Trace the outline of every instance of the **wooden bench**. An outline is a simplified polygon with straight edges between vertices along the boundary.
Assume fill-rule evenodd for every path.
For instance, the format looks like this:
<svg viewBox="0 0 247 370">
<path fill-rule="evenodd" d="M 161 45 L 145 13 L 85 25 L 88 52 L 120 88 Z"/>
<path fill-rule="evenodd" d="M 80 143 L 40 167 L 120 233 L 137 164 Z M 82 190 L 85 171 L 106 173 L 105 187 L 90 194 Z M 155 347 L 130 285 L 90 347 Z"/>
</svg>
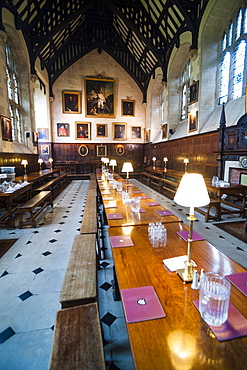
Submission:
<svg viewBox="0 0 247 370">
<path fill-rule="evenodd" d="M 221 219 L 221 208 L 220 201 L 217 199 L 210 199 L 210 203 L 206 206 L 206 211 L 203 210 L 199 208 L 195 208 L 195 212 L 196 211 L 204 215 L 205 215 L 205 221 L 207 222 L 210 220 L 220 221 Z M 216 212 L 215 213 L 214 215 L 210 214 L 210 210 L 214 207 Z"/>
<path fill-rule="evenodd" d="M 38 192 L 48 190 L 54 191 L 55 187 L 56 187 L 62 184 L 60 183 L 63 182 L 67 176 L 67 174 L 63 174 L 61 175 L 56 177 L 46 183 L 35 189 L 33 190 L 36 192 Z"/>
<path fill-rule="evenodd" d="M 75 235 L 69 261 L 61 291 L 59 300 L 62 308 L 74 307 L 75 306 L 96 301 L 97 293 L 96 268 L 96 251 L 95 247 L 96 241 L 96 235 L 94 234 Z"/>
<path fill-rule="evenodd" d="M 97 303 L 92 303 L 81 306 L 60 310 L 57 312 L 50 360 L 49 370 L 64 370 L 68 369 L 79 370 L 85 369 L 90 370 L 101 370 L 106 368 L 104 356 L 103 344 Z"/>
<path fill-rule="evenodd" d="M 21 228 L 26 225 L 31 225 L 32 227 L 36 227 L 36 222 L 35 218 L 40 214 L 47 205 L 51 205 L 53 208 L 53 204 L 51 196 L 51 191 L 41 191 L 41 192 L 29 200 L 21 206 L 17 208 L 19 208 L 20 215 L 19 224 L 19 228 Z M 24 221 L 23 218 L 25 212 L 29 212 L 30 213 L 30 217 L 28 219 Z M 41 208 L 35 212 L 34 212 L 37 207 Z"/>
</svg>

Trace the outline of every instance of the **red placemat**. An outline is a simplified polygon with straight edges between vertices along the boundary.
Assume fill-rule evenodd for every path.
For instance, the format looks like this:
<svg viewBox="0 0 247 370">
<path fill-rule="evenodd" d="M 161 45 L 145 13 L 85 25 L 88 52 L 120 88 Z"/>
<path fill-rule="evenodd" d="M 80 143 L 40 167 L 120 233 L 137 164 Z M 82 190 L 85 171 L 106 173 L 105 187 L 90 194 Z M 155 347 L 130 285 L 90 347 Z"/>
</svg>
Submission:
<svg viewBox="0 0 247 370">
<path fill-rule="evenodd" d="M 246 296 L 247 296 L 247 272 L 241 272 L 243 273 L 239 273 L 228 275 L 226 275 L 226 278 L 234 285 Z"/>
<path fill-rule="evenodd" d="M 189 231 L 181 231 L 176 233 L 181 236 L 185 241 L 188 241 L 189 235 Z M 197 233 L 193 231 L 192 234 L 192 240 L 195 241 L 203 240 L 206 238 L 204 238 Z"/>
<path fill-rule="evenodd" d="M 111 236 L 110 239 L 111 244 L 112 248 L 121 247 L 129 247 L 134 246 L 134 244 L 130 236 L 128 235 L 121 235 L 119 236 Z"/>
<path fill-rule="evenodd" d="M 247 334 L 247 321 L 245 317 L 238 311 L 234 305 L 230 303 L 229 305 L 228 318 L 226 322 L 220 326 L 218 327 L 213 326 L 209 326 L 219 341 L 223 341 L 239 337 L 246 336 Z M 197 300 L 198 301 L 193 301 L 194 304 L 199 311 L 199 301 Z"/>
<path fill-rule="evenodd" d="M 140 190 L 135 190 L 132 192 L 137 194 L 138 193 L 142 193 L 142 191 Z"/>
<path fill-rule="evenodd" d="M 170 215 L 168 216 L 173 215 L 175 214 L 168 210 L 158 210 L 160 211 L 155 211 L 161 216 L 167 216 Z"/>
<path fill-rule="evenodd" d="M 141 199 L 150 199 L 150 196 L 144 195 L 145 196 L 141 196 Z"/>
<path fill-rule="evenodd" d="M 123 217 L 121 213 L 110 213 L 112 214 L 107 214 L 107 219 L 111 220 L 116 219 L 123 219 Z"/>
<path fill-rule="evenodd" d="M 143 287 L 134 288 L 126 289 L 122 289 L 121 292 L 122 300 L 127 323 L 150 320 L 165 317 L 166 315 L 157 295 L 153 287 L 151 286 L 147 286 Z"/>
<path fill-rule="evenodd" d="M 149 206 L 160 206 L 160 204 L 156 202 L 147 202 L 146 205 Z"/>
</svg>

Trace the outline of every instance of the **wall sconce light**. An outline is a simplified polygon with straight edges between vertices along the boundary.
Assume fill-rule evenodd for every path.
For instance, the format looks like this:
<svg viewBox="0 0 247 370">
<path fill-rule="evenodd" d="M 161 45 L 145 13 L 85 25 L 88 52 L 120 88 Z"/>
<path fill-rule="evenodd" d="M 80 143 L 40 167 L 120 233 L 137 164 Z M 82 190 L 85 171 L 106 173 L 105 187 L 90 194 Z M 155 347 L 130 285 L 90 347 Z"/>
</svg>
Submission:
<svg viewBox="0 0 247 370">
<path fill-rule="evenodd" d="M 153 164 L 153 169 L 155 169 L 155 167 L 156 157 L 154 157 L 152 158 Z"/>
<path fill-rule="evenodd" d="M 50 169 L 52 170 L 53 169 L 52 166 L 53 162 L 53 158 L 49 158 L 49 160 L 48 160 L 50 164 Z"/>
<path fill-rule="evenodd" d="M 186 158 L 183 160 L 183 162 L 185 165 L 185 173 L 187 173 L 187 171 L 189 160 L 190 159 Z"/>
<path fill-rule="evenodd" d="M 168 158 L 166 157 L 165 156 L 163 160 L 164 162 L 164 172 L 168 171 L 167 170 L 167 168 L 166 165 L 167 167 Z"/>
<path fill-rule="evenodd" d="M 193 239 L 193 221 L 197 219 L 194 216 L 194 207 L 200 207 L 205 206 L 209 204 L 210 200 L 205 182 L 203 177 L 201 174 L 193 173 L 185 173 L 182 178 L 174 198 L 174 201 L 178 204 L 185 207 L 190 207 L 190 211 L 188 219 L 190 223 L 189 226 L 189 232 L 187 254 L 187 258 L 184 269 L 177 270 L 178 274 L 185 283 L 193 281 L 193 263 L 191 260 L 191 246 Z"/>
<path fill-rule="evenodd" d="M 42 167 L 43 159 L 39 158 L 38 161 L 38 162 L 40 165 L 40 173 L 42 171 Z"/>
<path fill-rule="evenodd" d="M 24 180 L 28 179 L 27 178 L 26 166 L 28 165 L 28 161 L 23 159 L 21 162 L 21 165 L 25 166 L 24 167 Z"/>
<path fill-rule="evenodd" d="M 117 166 L 117 163 L 115 159 L 111 159 L 109 165 L 110 166 L 112 166 L 113 173 L 114 171 L 114 167 Z"/>
<path fill-rule="evenodd" d="M 124 172 L 128 173 L 126 175 L 127 183 L 126 188 L 127 186 L 127 193 L 128 191 L 128 186 L 129 172 L 133 172 L 133 170 L 134 172 L 133 167 L 131 162 L 124 162 L 122 169 L 121 173 L 122 172 Z"/>
</svg>

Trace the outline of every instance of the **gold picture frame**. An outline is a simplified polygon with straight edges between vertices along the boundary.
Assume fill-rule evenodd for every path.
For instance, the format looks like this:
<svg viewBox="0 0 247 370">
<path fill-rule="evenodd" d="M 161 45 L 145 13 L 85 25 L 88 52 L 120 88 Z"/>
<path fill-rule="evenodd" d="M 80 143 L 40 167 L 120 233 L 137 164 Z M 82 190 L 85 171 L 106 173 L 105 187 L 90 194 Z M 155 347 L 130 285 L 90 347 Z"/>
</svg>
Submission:
<svg viewBox="0 0 247 370">
<path fill-rule="evenodd" d="M 97 156 L 99 157 L 103 157 L 107 156 L 107 146 L 105 145 L 97 145 Z"/>
<path fill-rule="evenodd" d="M 108 125 L 106 124 L 96 124 L 96 136 L 99 137 L 108 137 Z"/>
<path fill-rule="evenodd" d="M 122 116 L 127 116 L 134 117 L 135 115 L 135 100 L 126 99 L 122 99 L 121 101 L 122 105 Z"/>
<path fill-rule="evenodd" d="M 167 124 L 163 124 L 161 128 L 162 130 L 162 140 L 167 139 L 168 133 L 167 134 L 168 129 Z"/>
<path fill-rule="evenodd" d="M 62 99 L 63 113 L 68 114 L 80 114 L 81 112 L 81 93 L 78 91 L 73 91 L 65 90 L 67 91 L 62 91 Z"/>
<path fill-rule="evenodd" d="M 75 135 L 77 140 L 90 140 L 91 138 L 91 122 L 80 122 L 76 121 L 75 124 L 76 135 Z"/>
<path fill-rule="evenodd" d="M 131 139 L 141 139 L 142 137 L 142 127 L 140 126 L 131 126 Z"/>
<path fill-rule="evenodd" d="M 115 80 L 110 78 L 97 78 L 85 77 L 85 107 L 86 117 L 92 117 L 111 118 L 115 118 Z"/>
<path fill-rule="evenodd" d="M 113 140 L 126 140 L 127 138 L 127 124 L 122 122 L 114 122 L 113 125 Z"/>
<path fill-rule="evenodd" d="M 188 132 L 190 132 L 197 131 L 198 127 L 198 111 L 193 112 L 189 113 L 188 118 Z"/>
<path fill-rule="evenodd" d="M 119 144 L 118 146 L 117 144 L 115 151 L 116 149 L 116 153 L 118 156 L 122 156 L 125 152 L 125 147 L 123 145 Z"/>
<path fill-rule="evenodd" d="M 82 144 L 82 145 L 79 146 L 78 151 L 79 155 L 81 156 L 85 156 L 87 155 L 89 150 L 88 149 L 87 145 Z"/>
</svg>

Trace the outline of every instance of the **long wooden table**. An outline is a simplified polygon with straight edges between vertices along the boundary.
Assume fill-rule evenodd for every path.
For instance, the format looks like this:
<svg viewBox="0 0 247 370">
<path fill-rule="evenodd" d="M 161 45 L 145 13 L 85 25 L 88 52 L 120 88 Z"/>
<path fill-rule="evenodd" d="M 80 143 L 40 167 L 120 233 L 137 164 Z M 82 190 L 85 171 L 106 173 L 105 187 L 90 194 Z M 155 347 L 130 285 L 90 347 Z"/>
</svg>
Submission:
<svg viewBox="0 0 247 370">
<path fill-rule="evenodd" d="M 189 229 L 182 223 L 169 223 L 165 225 L 167 229 L 167 243 L 166 247 L 153 248 L 148 239 L 147 226 L 123 227 L 109 227 L 109 236 L 130 235 L 134 243 L 134 247 L 112 248 L 117 279 L 120 290 L 130 288 L 153 286 L 166 313 L 166 318 L 132 323 L 127 323 L 127 326 L 135 368 L 143 370 L 158 369 L 225 369 L 245 369 L 247 357 L 246 351 L 247 345 L 247 336 L 221 342 L 217 339 L 209 327 L 202 319 L 192 301 L 199 299 L 199 292 L 191 289 L 191 284 L 184 285 L 176 272 L 171 272 L 163 265 L 163 259 L 186 254 L 187 250 L 187 243 L 176 232 Z M 196 262 L 198 271 L 204 268 L 205 272 L 210 271 L 224 275 L 246 271 L 245 269 L 219 251 L 208 242 L 204 240 L 192 242 L 192 259 Z M 231 303 L 247 318 L 247 298 L 236 288 L 232 284 L 231 289 Z"/>
<path fill-rule="evenodd" d="M 46 169 L 44 170 L 43 170 L 27 174 L 27 176 L 20 176 L 15 179 L 16 182 L 21 181 L 26 181 L 33 184 L 37 182 L 43 182 L 45 181 L 47 177 L 54 177 L 54 175 L 60 173 L 60 170 L 58 169 Z"/>
</svg>

